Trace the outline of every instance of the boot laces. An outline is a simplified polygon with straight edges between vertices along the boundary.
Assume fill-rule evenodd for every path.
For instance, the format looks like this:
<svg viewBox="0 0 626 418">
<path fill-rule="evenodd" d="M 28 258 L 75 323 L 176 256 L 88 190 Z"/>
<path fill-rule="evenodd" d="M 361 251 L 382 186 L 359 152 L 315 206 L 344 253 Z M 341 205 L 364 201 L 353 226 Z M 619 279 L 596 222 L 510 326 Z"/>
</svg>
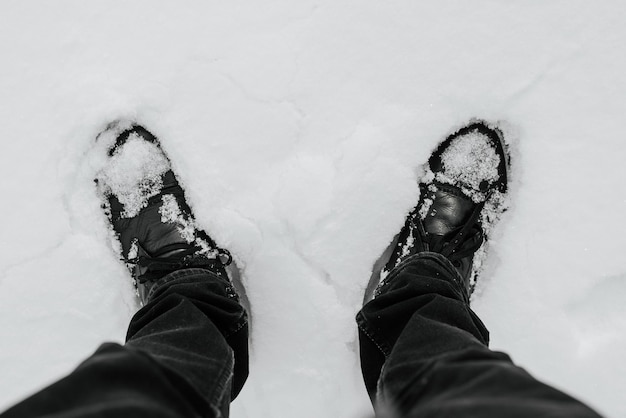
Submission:
<svg viewBox="0 0 626 418">
<path fill-rule="evenodd" d="M 142 283 L 162 277 L 165 273 L 174 271 L 185 268 L 196 267 L 202 268 L 225 267 L 231 264 L 233 259 L 231 254 L 228 250 L 221 248 L 215 248 L 217 253 L 211 256 L 199 252 L 197 247 L 176 248 L 170 245 L 159 252 L 165 254 L 174 250 L 177 252 L 173 255 L 169 256 L 151 256 L 143 254 L 130 260 L 123 260 L 129 265 L 144 272 L 137 277 L 138 282 Z"/>
</svg>

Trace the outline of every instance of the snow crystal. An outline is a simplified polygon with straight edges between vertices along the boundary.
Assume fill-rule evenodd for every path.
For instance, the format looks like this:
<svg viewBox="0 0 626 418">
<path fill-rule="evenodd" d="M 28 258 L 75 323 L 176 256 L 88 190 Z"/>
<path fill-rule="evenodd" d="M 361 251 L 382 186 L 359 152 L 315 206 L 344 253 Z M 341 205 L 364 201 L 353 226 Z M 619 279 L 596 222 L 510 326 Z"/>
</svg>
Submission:
<svg viewBox="0 0 626 418">
<path fill-rule="evenodd" d="M 162 222 L 176 224 L 179 233 L 189 244 L 193 243 L 200 249 L 199 253 L 204 254 L 209 258 L 218 256 L 219 252 L 215 247 L 211 245 L 205 240 L 197 236 L 197 228 L 195 220 L 189 215 L 183 213 L 174 195 L 170 194 L 166 194 L 162 196 L 162 204 L 159 210 Z"/>
<path fill-rule="evenodd" d="M 425 197 L 427 198 L 424 198 L 422 204 L 419 209 L 418 215 L 422 221 L 423 220 L 424 220 L 434 202 L 433 198 L 429 197 Z"/>
<path fill-rule="evenodd" d="M 193 221 L 185 218 L 174 195 L 170 194 L 162 195 L 162 204 L 158 211 L 161 215 L 161 221 L 165 223 L 173 223 L 177 224 L 178 231 L 183 238 L 189 243 L 193 242 L 195 238 L 195 226 Z"/>
<path fill-rule="evenodd" d="M 402 260 L 410 255 L 414 245 L 415 239 L 413 235 L 414 231 L 412 227 L 409 231 L 409 235 L 407 239 L 402 248 L 401 253 L 397 260 L 396 265 L 397 266 L 401 260 Z"/>
<path fill-rule="evenodd" d="M 124 207 L 123 217 L 129 218 L 137 215 L 140 210 L 146 206 L 149 198 L 158 194 L 163 187 L 162 176 L 170 168 L 170 164 L 161 150 L 156 144 L 146 141 L 134 132 L 124 144 L 114 154 L 106 166 L 98 175 L 99 184 L 103 185 L 105 194 L 114 194 Z"/>
<path fill-rule="evenodd" d="M 135 237 L 131 243 L 127 256 L 126 260 L 133 260 L 137 258 L 138 256 L 138 241 Z"/>
<path fill-rule="evenodd" d="M 454 139 L 441 156 L 442 164 L 442 171 L 436 174 L 436 178 L 439 182 L 449 184 L 460 184 L 464 193 L 477 203 L 485 199 L 485 195 L 480 190 L 481 183 L 486 182 L 491 183 L 498 179 L 498 167 L 500 163 L 500 159 L 487 136 L 478 132 L 473 132 Z"/>
</svg>

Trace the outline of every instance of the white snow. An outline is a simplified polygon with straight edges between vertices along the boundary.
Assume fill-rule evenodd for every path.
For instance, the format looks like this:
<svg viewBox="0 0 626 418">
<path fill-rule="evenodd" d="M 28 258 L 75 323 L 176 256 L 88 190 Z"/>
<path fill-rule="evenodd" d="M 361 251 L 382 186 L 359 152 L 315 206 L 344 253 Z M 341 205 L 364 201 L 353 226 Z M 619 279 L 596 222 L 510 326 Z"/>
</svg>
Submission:
<svg viewBox="0 0 626 418">
<path fill-rule="evenodd" d="M 189 243 L 193 242 L 195 235 L 195 228 L 193 224 L 185 219 L 182 213 L 174 195 L 166 194 L 162 196 L 162 203 L 159 208 L 159 212 L 161 215 L 161 222 L 168 223 L 175 223 L 179 225 L 178 230 L 183 238 Z"/>
<path fill-rule="evenodd" d="M 138 241 L 136 238 L 131 241 L 131 244 L 128 252 L 126 256 L 126 260 L 133 260 L 138 257 L 138 253 L 139 249 L 138 245 Z"/>
<path fill-rule="evenodd" d="M 110 160 L 96 176 L 103 195 L 107 196 L 113 193 L 124 207 L 123 218 L 130 218 L 136 216 L 139 211 L 146 206 L 150 197 L 157 195 L 163 187 L 162 175 L 170 169 L 170 163 L 156 144 L 143 140 L 137 133 L 132 133 L 124 144 L 116 149 Z"/>
<path fill-rule="evenodd" d="M 435 177 L 441 183 L 460 186 L 466 196 L 470 197 L 475 203 L 485 201 L 485 193 L 481 193 L 480 186 L 482 182 L 492 183 L 498 179 L 498 167 L 500 163 L 500 158 L 486 136 L 477 132 L 472 132 L 455 138 L 441 155 L 442 169 Z"/>
<path fill-rule="evenodd" d="M 404 223 L 404 216 L 418 201 L 417 179 L 436 144 L 474 117 L 502 123 L 512 143 L 511 207 L 491 235 L 490 252 L 472 304 L 491 332 L 493 348 L 505 351 L 534 375 L 585 400 L 609 417 L 624 417 L 626 330 L 626 233 L 626 201 L 622 192 L 626 175 L 623 117 L 626 106 L 626 60 L 620 52 L 626 38 L 626 3 L 616 0 L 593 2 L 581 0 L 503 2 L 332 0 L 199 2 L 41 0 L 0 2 L 0 139 L 1 240 L 0 245 L 0 407 L 6 407 L 70 371 L 103 341 L 123 341 L 128 321 L 138 306 L 127 270 L 109 244 L 110 234 L 92 181 L 104 162 L 92 152 L 96 136 L 112 119 L 136 119 L 158 136 L 184 186 L 198 223 L 233 254 L 240 267 L 252 308 L 251 376 L 232 408 L 232 417 L 362 417 L 372 412 L 360 375 L 354 315 L 359 308 L 372 265 Z"/>
<path fill-rule="evenodd" d="M 197 236 L 198 228 L 194 219 L 182 211 L 175 196 L 171 194 L 164 194 L 162 197 L 162 203 L 159 209 L 162 222 L 175 224 L 182 238 L 189 243 L 194 242 L 201 250 L 200 252 L 212 257 L 217 257 L 219 254 L 219 250 L 203 239 Z"/>
</svg>

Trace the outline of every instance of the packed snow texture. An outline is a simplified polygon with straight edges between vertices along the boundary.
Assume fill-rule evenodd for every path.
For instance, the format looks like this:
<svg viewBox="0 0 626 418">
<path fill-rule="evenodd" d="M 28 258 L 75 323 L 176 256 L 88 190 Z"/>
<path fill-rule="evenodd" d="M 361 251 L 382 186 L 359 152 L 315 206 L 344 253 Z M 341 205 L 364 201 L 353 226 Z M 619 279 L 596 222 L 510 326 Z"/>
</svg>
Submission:
<svg viewBox="0 0 626 418">
<path fill-rule="evenodd" d="M 441 155 L 442 171 L 436 174 L 435 179 L 442 183 L 460 186 L 466 196 L 470 197 L 475 203 L 483 202 L 486 197 L 480 187 L 483 182 L 490 184 L 498 179 L 498 166 L 500 162 L 500 158 L 491 144 L 488 137 L 478 132 L 472 132 L 455 138 Z"/>
<path fill-rule="evenodd" d="M 92 151 L 96 136 L 112 119 L 135 119 L 157 135 L 184 187 L 198 224 L 236 257 L 251 306 L 251 373 L 245 388 L 232 407 L 233 418 L 332 417 L 356 418 L 372 414 L 360 374 L 355 318 L 374 262 L 404 224 L 405 215 L 419 199 L 416 183 L 431 152 L 441 140 L 474 117 L 502 123 L 512 148 L 511 207 L 491 234 L 489 255 L 471 304 L 491 332 L 491 347 L 505 352 L 535 376 L 582 399 L 610 417 L 626 417 L 622 394 L 626 392 L 626 261 L 620 250 L 626 247 L 626 203 L 622 191 L 626 174 L 623 116 L 626 108 L 626 60 L 620 52 L 626 40 L 626 3 L 618 0 L 470 1 L 287 0 L 208 2 L 196 1 L 43 0 L 0 2 L 0 136 L 4 144 L 0 158 L 1 229 L 0 258 L 0 406 L 6 407 L 69 372 L 104 341 L 123 341 L 128 321 L 138 306 L 128 272 L 110 245 L 110 233 L 93 180 L 105 162 Z"/>
</svg>

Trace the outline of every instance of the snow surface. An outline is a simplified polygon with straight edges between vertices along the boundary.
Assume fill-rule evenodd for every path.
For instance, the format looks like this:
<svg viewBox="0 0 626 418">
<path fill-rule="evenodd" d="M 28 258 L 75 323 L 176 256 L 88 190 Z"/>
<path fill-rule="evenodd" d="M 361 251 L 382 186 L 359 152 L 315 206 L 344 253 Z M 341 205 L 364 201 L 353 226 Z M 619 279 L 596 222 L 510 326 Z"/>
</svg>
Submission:
<svg viewBox="0 0 626 418">
<path fill-rule="evenodd" d="M 160 138 L 187 192 L 199 224 L 236 256 L 252 307 L 251 374 L 245 389 L 232 406 L 232 417 L 362 417 L 372 412 L 360 376 L 354 320 L 373 264 L 399 229 L 418 196 L 416 180 L 436 143 L 472 117 L 508 122 L 513 154 L 512 205 L 493 234 L 486 268 L 472 304 L 491 331 L 493 348 L 504 350 L 536 376 L 583 399 L 610 417 L 625 417 L 626 353 L 626 200 L 623 191 L 626 174 L 623 117 L 626 106 L 626 59 L 621 53 L 626 37 L 626 3 L 617 0 L 458 1 L 288 0 L 209 2 L 187 0 L 172 2 L 102 0 L 6 1 L 0 3 L 0 131 L 3 147 L 0 156 L 1 229 L 0 266 L 0 407 L 6 407 L 68 372 L 105 340 L 122 341 L 129 318 L 138 307 L 127 271 L 113 251 L 93 182 L 98 163 L 86 157 L 97 135 L 112 119 L 136 118 Z"/>
</svg>

